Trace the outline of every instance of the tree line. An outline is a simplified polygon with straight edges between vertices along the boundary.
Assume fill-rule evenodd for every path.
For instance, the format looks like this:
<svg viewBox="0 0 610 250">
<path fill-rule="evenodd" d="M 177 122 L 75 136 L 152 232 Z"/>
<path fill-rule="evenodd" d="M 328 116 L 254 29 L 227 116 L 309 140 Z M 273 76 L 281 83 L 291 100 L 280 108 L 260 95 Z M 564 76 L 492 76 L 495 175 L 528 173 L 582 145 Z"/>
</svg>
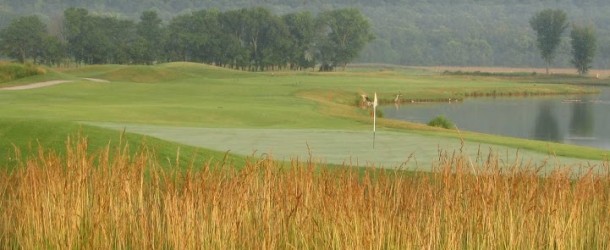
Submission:
<svg viewBox="0 0 610 250">
<path fill-rule="evenodd" d="M 530 28 L 529 19 L 542 9 L 561 9 L 568 14 L 572 23 L 593 27 L 597 38 L 596 55 L 590 65 L 596 68 L 610 68 L 610 1 L 602 0 L 333 0 L 141 0 L 0 0 L 0 29 L 8 26 L 11 21 L 23 15 L 37 14 L 48 27 L 51 34 L 56 35 L 60 34 L 64 10 L 70 7 L 85 8 L 93 15 L 114 17 L 138 22 L 143 10 L 154 10 L 166 26 L 177 16 L 195 12 L 202 9 L 216 9 L 222 13 L 246 8 L 263 7 L 280 16 L 294 12 L 311 12 L 314 16 L 333 9 L 358 8 L 369 20 L 375 39 L 367 44 L 354 62 L 379 63 L 425 66 L 443 65 L 456 66 L 544 67 L 546 63 L 538 54 L 536 33 Z M 564 32 L 554 59 L 554 67 L 570 67 L 572 58 L 569 32 Z"/>
<path fill-rule="evenodd" d="M 265 8 L 257 7 L 232 10 L 223 12 L 216 10 L 200 10 L 174 17 L 165 25 L 156 11 L 144 11 L 137 22 L 112 16 L 94 15 L 84 8 L 69 8 L 64 11 L 59 34 L 55 36 L 49 34 L 45 25 L 38 16 L 26 16 L 15 19 L 6 27 L 0 31 L 0 53 L 20 61 L 32 60 L 36 63 L 57 64 L 67 61 L 83 64 L 151 64 L 160 62 L 181 61 L 199 62 L 237 69 L 256 71 L 282 68 L 305 69 L 320 65 L 320 70 L 328 71 L 345 65 L 355 59 L 367 44 L 374 39 L 367 19 L 359 10 L 351 8 L 325 11 L 314 16 L 311 12 L 304 11 L 291 13 L 279 16 Z"/>
</svg>

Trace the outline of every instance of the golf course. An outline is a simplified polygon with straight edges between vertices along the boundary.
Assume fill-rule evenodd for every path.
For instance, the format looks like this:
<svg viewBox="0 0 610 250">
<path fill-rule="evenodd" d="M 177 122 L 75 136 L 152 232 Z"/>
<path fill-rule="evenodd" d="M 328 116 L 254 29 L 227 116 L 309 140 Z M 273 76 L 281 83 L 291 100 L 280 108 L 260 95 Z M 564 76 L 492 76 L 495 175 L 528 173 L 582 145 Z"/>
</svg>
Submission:
<svg viewBox="0 0 610 250">
<path fill-rule="evenodd" d="M 596 86 L 607 84 L 607 80 L 571 75 L 546 75 L 526 73 L 474 73 L 446 74 L 423 68 L 366 65 L 333 72 L 297 71 L 248 72 L 195 63 L 174 62 L 149 66 L 101 65 L 42 69 L 40 74 L 0 83 L 0 186 L 0 246 L 7 248 L 238 248 L 421 248 L 458 248 L 472 244 L 482 248 L 579 247 L 608 247 L 608 233 L 608 150 L 478 133 L 378 117 L 374 134 L 372 108 L 363 104 L 363 94 L 372 97 L 376 92 L 380 105 L 395 105 L 395 97 L 400 94 L 399 104 L 407 108 L 414 103 L 456 101 L 479 96 L 520 96 L 527 98 L 545 95 L 596 94 Z M 411 233 L 401 229 L 403 225 L 413 225 Z"/>
<path fill-rule="evenodd" d="M 2 105 L 12 108 L 2 110 L 2 118 L 7 121 L 36 121 L 40 130 L 48 129 L 48 122 L 68 122 L 85 131 L 90 127 L 109 129 L 108 133 L 128 132 L 179 144 L 223 153 L 228 152 L 242 157 L 254 154 L 270 154 L 275 158 L 288 161 L 293 158 L 302 158 L 311 154 L 322 163 L 359 166 L 396 167 L 410 167 L 422 170 L 430 169 L 433 161 L 439 150 L 454 151 L 461 148 L 464 140 L 465 151 L 475 154 L 494 152 L 515 157 L 518 149 L 524 160 L 555 160 L 568 164 L 589 160 L 593 162 L 603 160 L 607 153 L 602 150 L 478 134 L 465 131 L 439 129 L 417 124 L 379 119 L 374 148 L 371 109 L 358 107 L 360 95 L 378 93 L 381 103 L 393 104 L 395 95 L 400 92 L 405 102 L 457 100 L 479 95 L 541 95 L 595 92 L 594 88 L 570 84 L 545 84 L 550 80 L 542 76 L 537 84 L 536 77 L 488 77 L 443 75 L 420 69 L 357 68 L 351 71 L 326 73 L 308 72 L 273 72 L 259 73 L 245 72 L 192 63 L 171 63 L 154 66 L 90 66 L 73 69 L 52 70 L 47 74 L 4 84 L 6 89 L 0 92 Z M 24 143 L 35 142 L 61 144 L 56 136 L 48 134 L 38 138 L 28 130 L 21 135 L 10 135 Z M 56 84 L 28 89 L 11 89 L 12 85 L 26 86 L 48 82 Z"/>
</svg>

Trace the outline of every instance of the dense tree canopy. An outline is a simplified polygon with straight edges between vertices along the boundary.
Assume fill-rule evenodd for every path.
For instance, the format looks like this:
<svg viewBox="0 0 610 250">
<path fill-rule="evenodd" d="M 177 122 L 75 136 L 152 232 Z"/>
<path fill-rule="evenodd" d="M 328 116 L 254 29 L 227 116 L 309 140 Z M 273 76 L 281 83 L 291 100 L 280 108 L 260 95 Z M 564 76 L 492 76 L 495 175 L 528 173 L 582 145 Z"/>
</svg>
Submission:
<svg viewBox="0 0 610 250">
<path fill-rule="evenodd" d="M 163 52 L 163 48 L 166 36 L 165 35 L 165 31 L 162 26 L 162 21 L 156 12 L 152 11 L 146 11 L 141 14 L 140 21 L 136 26 L 137 38 L 132 45 L 130 53 L 133 63 L 144 64 L 152 64 L 161 58 Z"/>
<path fill-rule="evenodd" d="M 156 11 L 144 11 L 141 15 L 138 23 L 114 16 L 93 14 L 85 8 L 69 8 L 64 11 L 61 29 L 65 44 L 49 39 L 39 39 L 34 42 L 42 47 L 44 42 L 49 42 L 49 49 L 55 53 L 44 53 L 46 62 L 57 62 L 58 57 L 65 54 L 58 51 L 65 51 L 75 62 L 89 64 L 116 63 L 132 63 L 149 64 L 162 61 L 195 61 L 242 69 L 257 70 L 287 67 L 294 69 L 302 69 L 316 66 L 316 60 L 323 61 L 325 70 L 334 68 L 337 64 L 344 66 L 355 59 L 372 37 L 368 20 L 356 9 L 341 9 L 323 12 L 316 16 L 307 11 L 290 13 L 280 16 L 263 7 L 229 10 L 225 12 L 206 9 L 176 16 L 169 21 L 165 28 Z M 25 34 L 35 34 L 31 28 L 23 27 L 19 30 Z M 15 57 L 12 53 L 5 53 L 6 56 Z M 22 53 L 21 60 L 25 60 L 27 56 Z M 11 35 L 17 31 L 7 29 Z"/>
<path fill-rule="evenodd" d="M 354 40 L 349 44 L 338 44 L 342 42 L 333 37 L 337 33 L 327 32 L 326 23 L 319 20 L 332 18 L 336 15 L 342 14 L 342 11 L 323 13 L 318 17 L 314 17 L 310 12 L 298 12 L 279 16 L 275 15 L 265 8 L 250 8 L 221 12 L 214 10 L 202 10 L 173 18 L 168 25 L 168 32 L 167 53 L 170 60 L 180 60 L 201 62 L 242 69 L 257 70 L 264 70 L 277 67 L 282 68 L 302 69 L 315 66 L 316 59 L 326 62 L 326 46 L 330 46 L 333 51 L 349 51 L 350 54 L 340 58 L 332 58 L 332 63 L 340 63 L 344 64 L 353 60 L 369 40 L 362 39 L 358 40 L 358 36 L 370 38 L 370 29 L 366 20 L 357 10 L 349 10 L 352 14 L 343 18 L 344 26 L 336 31 L 351 29 L 348 39 Z"/>
<path fill-rule="evenodd" d="M 327 11 L 320 14 L 319 22 L 319 26 L 322 31 L 322 35 L 318 43 L 320 47 L 319 51 L 321 62 L 326 69 L 331 69 L 337 66 L 345 66 L 354 59 L 367 43 L 373 40 L 374 36 L 369 32 L 370 26 L 368 22 L 357 9 L 341 9 L 339 10 Z"/>
<path fill-rule="evenodd" d="M 29 58 L 36 59 L 40 52 L 40 45 L 44 43 L 46 38 L 46 25 L 36 16 L 26 16 L 13 20 L 11 24 L 0 32 L 0 52 L 8 56 L 16 59 L 22 63 Z"/>
<path fill-rule="evenodd" d="M 200 62 L 241 69 L 257 71 L 280 68 L 302 69 L 314 66 L 318 54 L 325 65 L 344 65 L 353 60 L 372 38 L 368 22 L 357 9 L 326 11 L 315 17 L 308 12 L 293 13 L 282 16 L 275 15 L 268 9 L 257 7 L 222 12 L 215 10 L 202 10 L 178 16 L 172 19 L 166 27 L 162 25 L 162 21 L 154 11 L 146 11 L 141 14 L 139 22 L 107 16 L 94 15 L 81 8 L 69 8 L 64 11 L 63 28 L 63 36 L 66 42 L 65 47 L 72 62 L 90 64 L 148 64 L 167 61 L 187 61 Z M 55 51 L 64 48 L 58 40 L 45 40 L 46 26 L 35 16 L 19 18 L 2 32 L 7 55 L 25 61 L 26 58 L 36 58 L 35 48 L 49 46 L 44 62 L 57 62 L 57 56 L 66 55 Z"/>
</svg>

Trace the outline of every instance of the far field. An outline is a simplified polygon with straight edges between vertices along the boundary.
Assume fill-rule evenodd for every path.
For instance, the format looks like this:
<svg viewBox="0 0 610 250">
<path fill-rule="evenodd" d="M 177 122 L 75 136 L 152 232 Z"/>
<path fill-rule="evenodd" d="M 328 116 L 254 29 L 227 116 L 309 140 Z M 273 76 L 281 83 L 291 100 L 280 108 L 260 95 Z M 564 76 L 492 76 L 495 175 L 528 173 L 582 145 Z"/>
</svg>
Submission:
<svg viewBox="0 0 610 250">
<path fill-rule="evenodd" d="M 357 67 L 345 72 L 322 73 L 314 72 L 244 72 L 191 63 L 173 63 L 154 66 L 120 66 L 116 65 L 90 66 L 73 69 L 50 69 L 48 74 L 0 84 L 4 87 L 49 81 L 70 81 L 61 84 L 35 89 L 0 91 L 0 105 L 8 108 L 0 110 L 0 117 L 7 121 L 33 121 L 43 126 L 48 122 L 65 122 L 111 128 L 155 137 L 165 140 L 212 150 L 220 154 L 227 152 L 243 156 L 265 154 L 284 160 L 310 155 L 326 163 L 366 166 L 402 167 L 429 169 L 440 151 L 466 150 L 474 156 L 491 151 L 501 155 L 524 157 L 524 161 L 558 160 L 567 164 L 589 160 L 593 162 L 604 160 L 608 152 L 603 150 L 433 128 L 419 124 L 378 119 L 377 148 L 372 148 L 372 120 L 368 109 L 357 107 L 362 94 L 371 95 L 377 91 L 382 103 L 392 103 L 396 94 L 401 93 L 404 100 L 434 100 L 459 99 L 474 95 L 538 95 L 595 92 L 592 88 L 570 84 L 539 84 L 545 82 L 604 81 L 595 79 L 558 76 L 534 76 L 506 77 L 502 75 L 481 76 L 473 75 L 445 75 L 426 69 L 391 67 Z M 21 142 L 44 140 L 44 134 L 41 139 L 22 130 L 21 135 L 11 135 L 22 138 Z M 467 148 L 461 148 L 463 139 Z M 8 155 L 7 149 L 1 154 Z"/>
<path fill-rule="evenodd" d="M 479 72 L 498 73 L 528 73 L 545 74 L 547 69 L 543 68 L 521 68 L 499 67 L 465 67 L 443 66 L 437 66 L 435 67 L 416 67 L 418 68 L 440 73 L 447 71 Z M 593 77 L 602 79 L 610 77 L 610 70 L 604 69 L 591 69 L 588 74 L 589 77 Z M 573 68 L 553 68 L 549 70 L 550 74 L 569 75 L 575 75 L 577 71 Z"/>
</svg>

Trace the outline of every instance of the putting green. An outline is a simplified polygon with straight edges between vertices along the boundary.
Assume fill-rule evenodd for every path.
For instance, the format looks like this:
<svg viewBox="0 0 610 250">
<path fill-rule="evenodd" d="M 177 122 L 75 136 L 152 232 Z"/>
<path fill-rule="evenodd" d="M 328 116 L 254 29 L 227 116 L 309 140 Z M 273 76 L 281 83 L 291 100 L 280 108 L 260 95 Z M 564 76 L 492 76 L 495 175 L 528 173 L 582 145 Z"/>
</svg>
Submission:
<svg viewBox="0 0 610 250">
<path fill-rule="evenodd" d="M 179 143 L 221 151 L 229 151 L 236 154 L 260 156 L 265 154 L 270 155 L 277 160 L 290 160 L 294 159 L 307 160 L 311 156 L 314 161 L 332 164 L 342 164 L 354 166 L 372 166 L 390 168 L 404 168 L 412 170 L 430 170 L 439 157 L 440 151 L 450 154 L 457 153 L 461 150 L 469 156 L 472 162 L 486 160 L 490 152 L 498 155 L 501 166 L 511 166 L 516 162 L 531 162 L 537 167 L 542 166 L 542 171 L 545 172 L 556 166 L 573 167 L 600 165 L 600 162 L 561 157 L 495 145 L 470 142 L 464 142 L 464 148 L 461 141 L 457 139 L 389 131 L 377 131 L 373 149 L 373 131 L 302 129 L 265 129 L 174 127 L 128 124 L 100 123 L 90 123 L 97 126 L 141 134 Z"/>
</svg>

